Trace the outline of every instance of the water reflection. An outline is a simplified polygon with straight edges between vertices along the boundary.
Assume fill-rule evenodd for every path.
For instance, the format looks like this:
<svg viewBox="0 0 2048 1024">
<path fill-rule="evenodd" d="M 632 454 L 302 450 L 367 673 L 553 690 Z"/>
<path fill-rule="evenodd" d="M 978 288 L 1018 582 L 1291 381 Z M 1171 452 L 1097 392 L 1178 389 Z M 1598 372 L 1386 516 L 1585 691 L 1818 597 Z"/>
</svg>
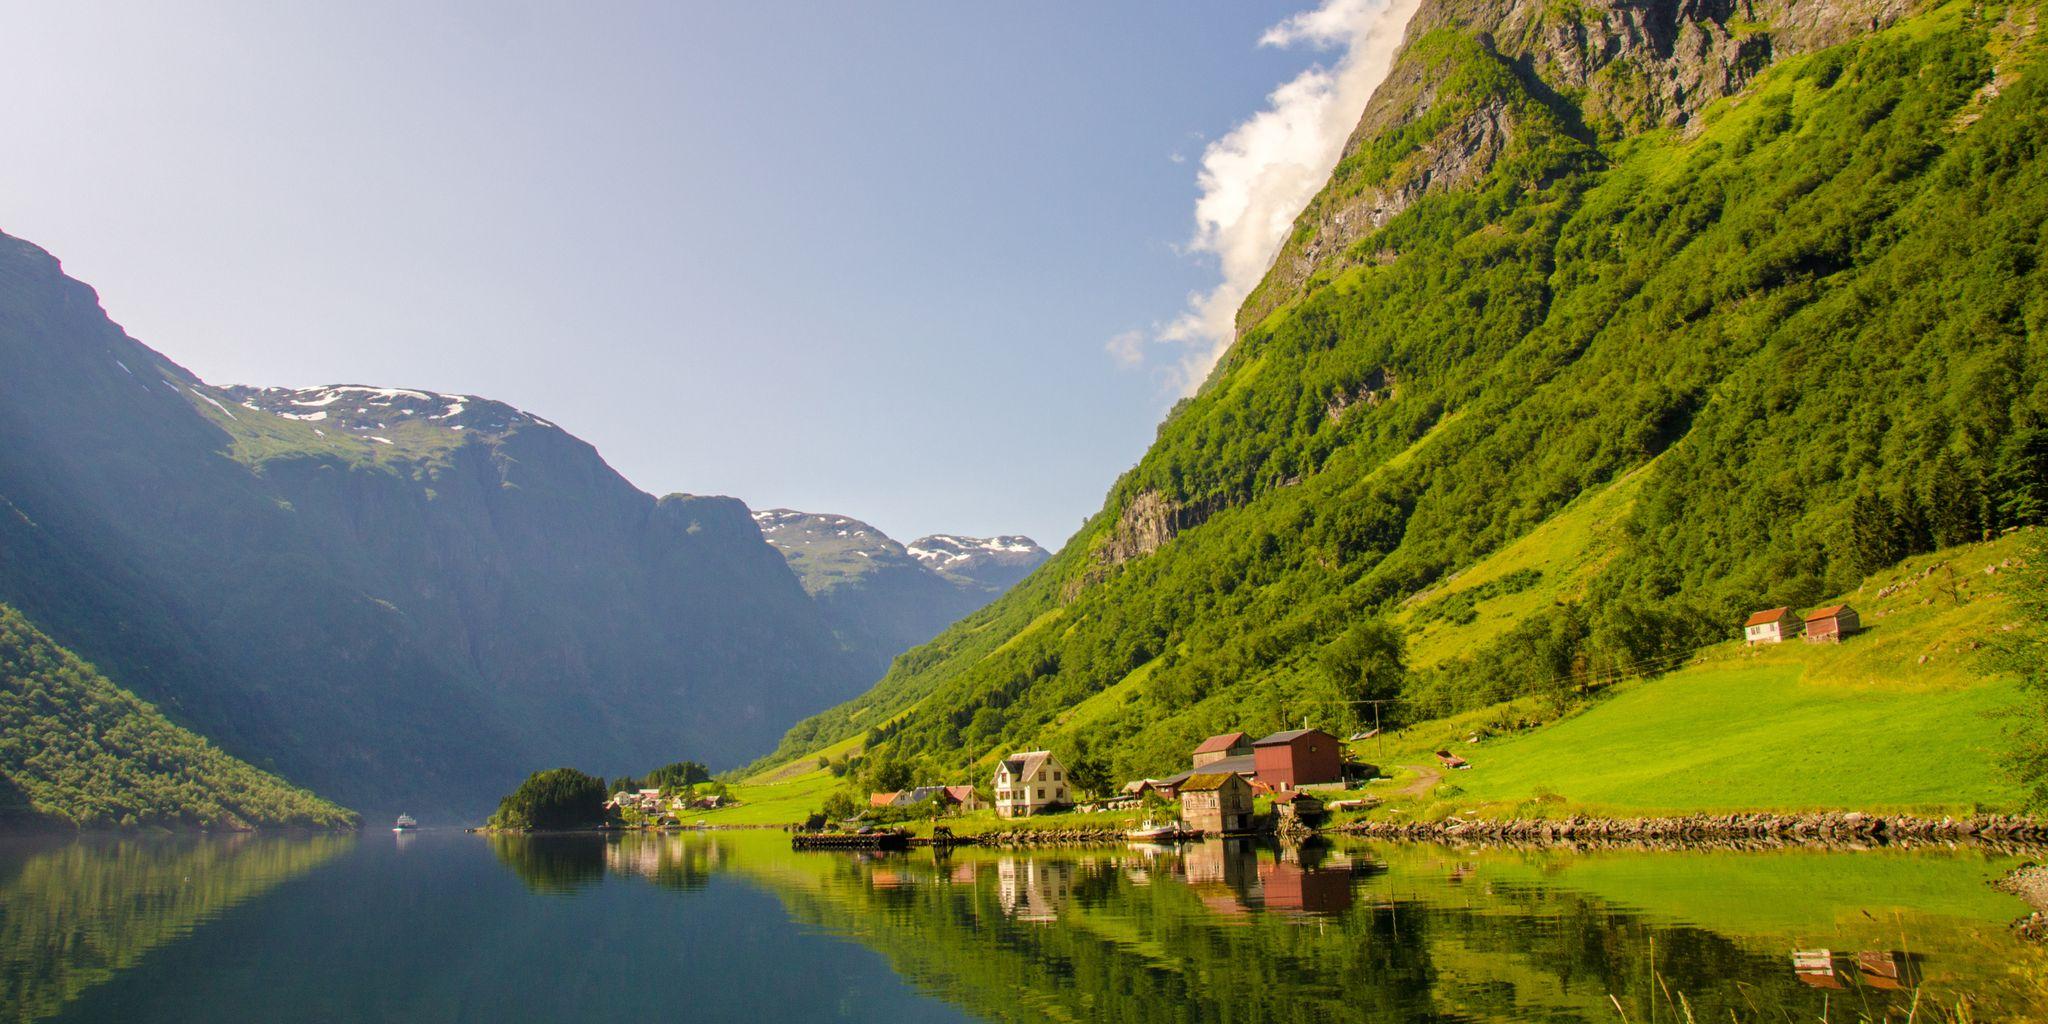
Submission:
<svg viewBox="0 0 2048 1024">
<path fill-rule="evenodd" d="M 0 1005 L 14 1021 L 30 1021 L 49 1016 L 93 986 L 105 982 L 161 945 L 177 940 L 224 911 L 323 864 L 350 847 L 355 838 L 326 835 L 298 839 L 243 835 L 218 838 L 0 840 Z"/>
<path fill-rule="evenodd" d="M 605 859 L 614 872 L 655 879 L 686 864 L 742 874 L 779 895 L 796 918 L 877 949 L 904 976 L 985 1018 L 1085 1020 L 1613 1020 L 1618 1003 L 1630 1019 L 1681 1017 L 1681 1002 L 1700 1019 L 1814 1018 L 1852 1003 L 1869 1020 L 1909 1013 L 1914 1001 L 1973 999 L 1982 1020 L 2048 995 L 2041 952 L 2020 947 L 2002 929 L 2019 905 L 1983 890 L 2001 862 L 1980 854 L 1683 854 L 1492 851 L 1316 842 L 1298 846 L 1235 840 L 1188 845 L 1037 851 L 789 852 L 775 836 L 705 834 L 619 837 Z"/>
<path fill-rule="evenodd" d="M 1975 851 L 1713 853 L 1569 852 L 1340 843 L 1285 846 L 1238 841 L 1175 847 L 795 853 L 777 832 L 520 838 L 430 834 L 395 839 L 163 840 L 0 847 L 0 1020 L 197 1022 L 302 1017 L 333 1021 L 563 1019 L 1002 1021 L 1604 1021 L 1685 1020 L 1902 1020 L 1911 1009 L 1971 998 L 1975 1020 L 2016 1020 L 2048 1003 L 2048 952 L 2019 944 L 2006 927 L 2022 906 L 1982 884 L 2018 859 Z"/>
<path fill-rule="evenodd" d="M 564 894 L 601 881 L 612 864 L 611 847 L 601 836 L 538 836 L 490 835 L 486 840 L 499 861 L 507 866 L 533 891 L 539 893 Z"/>
</svg>

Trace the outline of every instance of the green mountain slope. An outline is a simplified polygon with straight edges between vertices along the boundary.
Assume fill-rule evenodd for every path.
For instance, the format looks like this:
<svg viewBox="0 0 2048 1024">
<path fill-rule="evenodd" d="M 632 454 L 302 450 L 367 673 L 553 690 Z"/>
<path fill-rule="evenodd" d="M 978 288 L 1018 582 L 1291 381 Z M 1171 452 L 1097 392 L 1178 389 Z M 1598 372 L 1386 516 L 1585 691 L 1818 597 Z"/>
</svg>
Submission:
<svg viewBox="0 0 2048 1024">
<path fill-rule="evenodd" d="M 1397 622 L 1416 645 L 1398 714 L 1411 720 L 1659 669 L 1697 646 L 1727 637 L 1750 609 L 1815 602 L 1914 552 L 1974 540 L 2048 515 L 2048 290 L 2041 257 L 2048 253 L 2048 71 L 2036 5 L 1891 7 L 1853 2 L 1693 7 L 1604 3 L 1529 6 L 1426 0 L 1337 168 L 1241 315 L 1241 338 L 1069 546 L 1009 594 L 900 661 L 873 692 L 793 729 L 780 759 L 852 739 L 958 766 L 1049 735 L 1085 707 L 1099 754 L 1122 776 L 1161 771 L 1212 731 L 1276 727 L 1288 702 L 1339 728 L 1357 719 L 1328 701 L 1354 695 L 1334 643 L 1366 622 Z M 1476 607 L 1502 599 L 1523 604 L 1485 621 Z"/>
<path fill-rule="evenodd" d="M 0 786 L 14 798 L 0 805 L 0 824 L 15 826 L 138 827 L 240 829 L 266 826 L 330 828 L 355 826 L 356 815 L 230 756 L 201 737 L 166 720 L 163 715 L 36 630 L 18 611 L 0 604 Z"/>
<path fill-rule="evenodd" d="M 292 390 L 214 387 L 128 336 L 106 317 L 95 294 L 34 245 L 0 235 L 0 596 L 53 637 L 232 754 L 366 812 L 481 815 L 536 765 L 573 763 L 616 774 L 685 757 L 727 765 L 757 754 L 800 717 L 873 681 L 856 670 L 795 578 L 736 499 L 642 493 L 612 470 L 589 445 L 542 418 L 472 396 L 353 386 Z"/>
</svg>

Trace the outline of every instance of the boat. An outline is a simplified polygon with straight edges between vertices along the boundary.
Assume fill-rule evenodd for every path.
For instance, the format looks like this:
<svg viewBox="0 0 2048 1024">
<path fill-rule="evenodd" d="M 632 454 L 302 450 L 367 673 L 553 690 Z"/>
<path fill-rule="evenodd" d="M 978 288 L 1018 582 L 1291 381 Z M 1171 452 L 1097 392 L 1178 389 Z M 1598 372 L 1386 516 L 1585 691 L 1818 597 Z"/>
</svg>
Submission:
<svg viewBox="0 0 2048 1024">
<path fill-rule="evenodd" d="M 408 814 L 401 814 L 397 818 L 392 831 L 400 833 L 418 830 L 417 820 Z"/>
<path fill-rule="evenodd" d="M 1200 838 L 1200 832 L 1186 827 L 1178 822 L 1169 822 L 1165 824 L 1156 824 L 1148 819 L 1144 824 L 1127 832 L 1126 837 L 1133 842 L 1168 843 L 1194 840 Z"/>
</svg>

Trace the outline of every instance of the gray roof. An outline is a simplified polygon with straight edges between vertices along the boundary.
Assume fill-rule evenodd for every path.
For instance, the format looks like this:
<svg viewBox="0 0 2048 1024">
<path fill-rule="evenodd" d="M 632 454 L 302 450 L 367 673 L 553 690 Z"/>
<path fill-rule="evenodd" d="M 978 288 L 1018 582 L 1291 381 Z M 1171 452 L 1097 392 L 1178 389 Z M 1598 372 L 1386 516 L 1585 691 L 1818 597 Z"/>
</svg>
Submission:
<svg viewBox="0 0 2048 1024">
<path fill-rule="evenodd" d="M 1198 773 L 1234 773 L 1242 775 L 1256 774 L 1255 755 L 1246 754 L 1217 759 L 1197 769 L 1190 769 L 1164 779 L 1162 783 L 1176 789 L 1192 775 Z"/>
<path fill-rule="evenodd" d="M 1041 750 L 1016 753 L 1004 759 L 1003 764 L 1014 778 L 1022 780 L 1040 768 L 1051 756 L 1050 751 Z"/>
<path fill-rule="evenodd" d="M 1313 728 L 1302 729 L 1277 732 L 1257 740 L 1254 745 L 1259 746 L 1274 745 L 1288 743 L 1312 732 L 1330 735 L 1325 731 Z"/>
</svg>

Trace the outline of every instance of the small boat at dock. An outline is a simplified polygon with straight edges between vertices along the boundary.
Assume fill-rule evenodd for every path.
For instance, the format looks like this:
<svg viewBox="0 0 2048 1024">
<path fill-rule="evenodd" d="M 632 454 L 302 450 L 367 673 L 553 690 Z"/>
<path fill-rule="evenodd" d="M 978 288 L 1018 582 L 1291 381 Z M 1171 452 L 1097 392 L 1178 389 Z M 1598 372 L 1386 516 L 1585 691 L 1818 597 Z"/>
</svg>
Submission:
<svg viewBox="0 0 2048 1024">
<path fill-rule="evenodd" d="M 1158 843 L 1173 843 L 1198 840 L 1201 836 L 1201 832 L 1187 827 L 1179 822 L 1169 822 L 1163 825 L 1147 820 L 1144 824 L 1127 832 L 1126 837 L 1133 842 Z"/>
</svg>

